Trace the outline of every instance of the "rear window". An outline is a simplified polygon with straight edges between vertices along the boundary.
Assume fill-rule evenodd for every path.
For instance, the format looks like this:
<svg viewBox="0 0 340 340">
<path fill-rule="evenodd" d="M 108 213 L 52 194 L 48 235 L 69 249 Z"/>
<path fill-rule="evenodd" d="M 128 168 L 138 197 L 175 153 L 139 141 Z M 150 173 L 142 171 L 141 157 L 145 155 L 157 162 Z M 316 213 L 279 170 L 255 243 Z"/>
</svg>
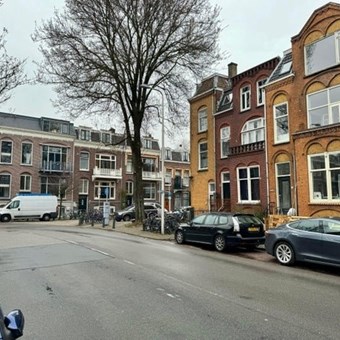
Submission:
<svg viewBox="0 0 340 340">
<path fill-rule="evenodd" d="M 262 221 L 258 218 L 254 216 L 250 215 L 238 215 L 234 216 L 238 221 L 241 224 L 258 224 L 262 224 Z"/>
</svg>

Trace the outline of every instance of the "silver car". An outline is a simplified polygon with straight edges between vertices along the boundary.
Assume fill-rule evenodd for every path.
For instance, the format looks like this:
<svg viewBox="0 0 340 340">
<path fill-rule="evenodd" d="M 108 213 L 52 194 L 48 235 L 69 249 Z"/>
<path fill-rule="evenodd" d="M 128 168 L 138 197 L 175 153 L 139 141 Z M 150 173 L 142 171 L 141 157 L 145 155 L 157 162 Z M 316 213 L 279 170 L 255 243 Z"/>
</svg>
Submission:
<svg viewBox="0 0 340 340">
<path fill-rule="evenodd" d="M 297 261 L 303 261 L 331 265 L 340 267 L 340 218 L 336 217 L 324 218 L 312 218 L 302 219 L 284 224 L 272 229 L 266 230 L 266 237 L 265 246 L 267 253 L 276 257 L 280 264 L 285 265 L 292 265 Z"/>
</svg>

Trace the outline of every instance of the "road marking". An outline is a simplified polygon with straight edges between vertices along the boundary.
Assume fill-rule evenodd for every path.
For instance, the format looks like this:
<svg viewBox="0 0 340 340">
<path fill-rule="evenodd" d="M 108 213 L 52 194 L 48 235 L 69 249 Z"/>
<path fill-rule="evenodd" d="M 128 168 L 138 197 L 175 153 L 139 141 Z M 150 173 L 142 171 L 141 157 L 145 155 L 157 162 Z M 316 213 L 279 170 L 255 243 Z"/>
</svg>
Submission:
<svg viewBox="0 0 340 340">
<path fill-rule="evenodd" d="M 66 242 L 77 245 L 80 243 L 74 241 L 68 240 L 65 240 Z"/>
<path fill-rule="evenodd" d="M 91 250 L 97 252 L 106 256 L 111 256 L 111 255 L 105 252 L 99 250 L 95 248 L 88 248 Z"/>
<path fill-rule="evenodd" d="M 131 265 L 135 265 L 136 264 L 132 262 L 127 260 L 124 260 L 124 262 Z"/>
</svg>

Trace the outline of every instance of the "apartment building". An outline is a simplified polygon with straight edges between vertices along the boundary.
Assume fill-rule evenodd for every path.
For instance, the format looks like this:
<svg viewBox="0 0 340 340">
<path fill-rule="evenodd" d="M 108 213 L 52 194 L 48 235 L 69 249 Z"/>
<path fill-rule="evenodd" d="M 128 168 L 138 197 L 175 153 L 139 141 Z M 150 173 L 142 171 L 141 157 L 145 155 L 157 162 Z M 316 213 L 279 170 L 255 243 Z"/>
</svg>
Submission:
<svg viewBox="0 0 340 340">
<path fill-rule="evenodd" d="M 214 117 L 218 103 L 228 83 L 228 77 L 220 74 L 214 74 L 198 84 L 194 94 L 189 100 L 190 106 L 190 169 L 191 175 L 190 179 L 191 203 L 196 212 L 208 211 L 216 209 L 216 172 L 215 167 L 216 163 L 215 152 L 215 140 Z"/>
<path fill-rule="evenodd" d="M 75 209 L 91 210 L 101 206 L 108 201 L 113 209 L 120 209 L 133 203 L 134 177 L 131 149 L 127 143 L 125 134 L 116 133 L 115 129 L 103 130 L 98 130 L 85 126 L 76 127 L 69 121 L 44 117 L 38 118 L 6 113 L 0 113 L 0 204 L 4 204 L 18 193 L 50 193 L 58 196 L 62 206 L 62 212 L 66 213 Z M 145 136 L 142 142 L 144 201 L 160 201 L 162 173 L 161 168 L 161 154 L 158 141 L 151 136 Z M 188 156 L 172 151 L 168 167 L 175 171 L 167 172 L 168 176 L 175 176 L 168 179 L 167 190 L 170 194 L 176 198 L 172 201 L 177 205 L 188 202 L 176 193 L 184 191 L 190 198 L 188 183 L 189 166 Z M 176 186 L 178 181 L 180 177 L 180 186 Z"/>
<path fill-rule="evenodd" d="M 235 211 L 260 214 L 266 209 L 267 195 L 265 142 L 265 127 L 264 110 L 265 98 L 264 87 L 268 78 L 279 62 L 279 58 L 275 57 L 241 73 L 237 73 L 237 66 L 234 62 L 228 65 L 229 86 L 225 90 L 215 113 L 216 175 L 216 193 L 217 209 L 224 211 Z"/>
<path fill-rule="evenodd" d="M 291 48 L 285 52 L 280 63 L 269 79 L 265 89 L 266 93 L 267 151 L 268 158 L 268 202 L 277 213 L 286 213 L 291 206 L 299 216 L 326 216 L 339 215 L 340 211 L 340 4 L 331 2 L 315 10 L 312 14 L 299 33 L 291 38 Z"/>
</svg>

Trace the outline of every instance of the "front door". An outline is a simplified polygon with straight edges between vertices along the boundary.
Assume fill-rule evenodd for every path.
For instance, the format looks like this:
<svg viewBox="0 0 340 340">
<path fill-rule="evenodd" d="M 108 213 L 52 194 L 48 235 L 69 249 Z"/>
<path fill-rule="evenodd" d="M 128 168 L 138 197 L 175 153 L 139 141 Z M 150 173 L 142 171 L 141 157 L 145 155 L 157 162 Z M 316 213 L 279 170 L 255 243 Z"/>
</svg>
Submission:
<svg viewBox="0 0 340 340">
<path fill-rule="evenodd" d="M 284 176 L 278 178 L 278 200 L 279 204 L 278 209 L 280 214 L 286 214 L 291 207 L 291 191 L 290 176 Z"/>
</svg>

